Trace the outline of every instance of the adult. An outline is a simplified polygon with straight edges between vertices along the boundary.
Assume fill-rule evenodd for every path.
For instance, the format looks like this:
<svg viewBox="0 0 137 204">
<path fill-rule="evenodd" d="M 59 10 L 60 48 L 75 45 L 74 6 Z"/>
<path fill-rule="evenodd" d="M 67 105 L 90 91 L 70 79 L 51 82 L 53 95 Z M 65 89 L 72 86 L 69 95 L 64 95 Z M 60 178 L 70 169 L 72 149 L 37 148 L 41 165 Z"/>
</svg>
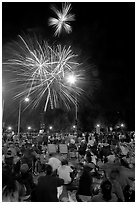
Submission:
<svg viewBox="0 0 137 204">
<path fill-rule="evenodd" d="M 123 191 L 120 184 L 117 179 L 117 177 L 119 174 L 119 170 L 117 169 L 112 169 L 109 176 L 112 186 L 112 192 L 115 193 L 118 198 L 118 200 L 124 202 L 125 198 L 124 200 L 124 197 Z"/>
<path fill-rule="evenodd" d="M 59 177 L 60 178 L 64 180 L 64 185 L 62 191 L 62 192 L 59 198 L 60 198 L 61 201 L 63 198 L 68 198 L 68 194 L 67 189 L 68 184 L 70 184 L 72 180 L 71 175 L 73 171 L 71 167 L 68 165 L 68 162 L 65 158 L 63 161 L 62 159 L 61 165 L 58 169 L 58 173 Z"/>
<path fill-rule="evenodd" d="M 78 150 L 80 156 L 85 156 L 87 147 L 87 144 L 85 140 L 82 140 Z"/>
<path fill-rule="evenodd" d="M 82 175 L 80 176 L 78 189 L 77 194 L 77 200 L 81 202 L 81 201 L 86 202 L 90 200 L 91 196 L 91 190 L 92 182 L 92 178 L 90 173 L 91 169 L 88 165 L 85 165 L 83 171 Z"/>
<path fill-rule="evenodd" d="M 93 196 L 93 199 L 92 197 L 91 202 L 117 202 L 117 198 L 115 194 L 113 193 L 112 192 L 112 185 L 110 181 L 108 180 L 106 180 L 102 182 L 101 185 L 101 192 L 97 195 Z"/>
<path fill-rule="evenodd" d="M 50 158 L 49 159 L 48 164 L 52 167 L 53 171 L 53 172 L 57 170 L 61 165 L 61 161 L 57 158 L 56 157 L 56 153 L 52 153 Z"/>
<path fill-rule="evenodd" d="M 46 170 L 46 175 L 44 176 L 40 176 L 38 179 L 38 184 L 35 191 L 35 199 L 34 197 L 32 201 L 37 202 L 58 202 L 59 200 L 57 196 L 57 187 L 59 187 L 63 185 L 64 184 L 64 180 L 54 176 L 52 176 L 53 171 L 51 166 L 49 165 L 47 165 Z"/>
<path fill-rule="evenodd" d="M 65 158 L 63 161 L 62 159 L 61 165 L 58 169 L 58 173 L 59 177 L 60 178 L 64 180 L 64 184 L 69 184 L 71 182 L 72 178 L 71 177 L 71 173 L 73 172 L 72 168 L 68 165 L 68 162 Z"/>
<path fill-rule="evenodd" d="M 18 182 L 26 187 L 26 195 L 30 195 L 32 190 L 35 186 L 33 179 L 32 173 L 30 172 L 29 171 L 29 166 L 26 164 L 22 164 L 20 168 L 20 173 L 17 178 Z"/>
<path fill-rule="evenodd" d="M 2 193 L 2 202 L 18 202 L 23 201 L 28 198 L 27 197 L 26 195 L 25 197 L 25 190 L 24 186 L 20 185 L 11 175 L 8 176 L 7 174 L 8 179 L 7 179 L 8 181 L 4 187 L 3 186 Z"/>
</svg>

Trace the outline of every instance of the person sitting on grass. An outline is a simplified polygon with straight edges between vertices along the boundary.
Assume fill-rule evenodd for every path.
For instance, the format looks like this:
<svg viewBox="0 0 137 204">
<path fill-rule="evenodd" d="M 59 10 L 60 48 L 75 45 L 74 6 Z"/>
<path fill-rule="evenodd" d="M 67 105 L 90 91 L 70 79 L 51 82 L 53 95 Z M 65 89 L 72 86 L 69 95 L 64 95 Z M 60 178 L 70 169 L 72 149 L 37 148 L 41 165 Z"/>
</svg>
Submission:
<svg viewBox="0 0 137 204">
<path fill-rule="evenodd" d="M 101 192 L 97 195 L 93 196 L 93 199 L 92 197 L 91 202 L 116 202 L 118 201 L 117 196 L 113 193 L 112 192 L 112 185 L 110 181 L 108 180 L 104 180 L 101 184 Z"/>
<path fill-rule="evenodd" d="M 60 196 L 60 200 L 62 200 L 64 198 L 68 198 L 67 185 L 70 184 L 70 183 L 72 180 L 71 176 L 73 171 L 71 167 L 68 165 L 68 162 L 66 159 L 62 160 L 61 165 L 58 169 L 57 174 L 60 176 L 58 177 L 64 180 L 64 184 L 61 195 Z"/>
<path fill-rule="evenodd" d="M 47 163 L 46 170 L 46 175 L 44 176 L 40 176 L 38 179 L 38 183 L 36 188 L 34 192 L 33 190 L 32 200 L 30 201 L 35 202 L 58 202 L 59 200 L 57 196 L 57 187 L 59 187 L 63 185 L 64 184 L 64 180 L 60 178 L 56 177 L 51 174 L 53 174 L 53 170 L 51 166 L 48 164 Z"/>
</svg>

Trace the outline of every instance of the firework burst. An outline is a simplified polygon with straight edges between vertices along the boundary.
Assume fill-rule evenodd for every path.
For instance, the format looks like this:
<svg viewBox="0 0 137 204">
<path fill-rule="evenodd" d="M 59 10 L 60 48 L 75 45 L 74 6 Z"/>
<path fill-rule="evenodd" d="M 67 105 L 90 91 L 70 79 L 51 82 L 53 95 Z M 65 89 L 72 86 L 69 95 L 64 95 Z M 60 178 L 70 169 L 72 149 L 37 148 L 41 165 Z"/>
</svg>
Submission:
<svg viewBox="0 0 137 204">
<path fill-rule="evenodd" d="M 10 54 L 3 62 L 3 66 L 5 66 L 7 71 L 13 74 L 14 74 L 14 78 L 11 82 L 16 83 L 18 90 L 17 94 L 16 94 L 15 98 L 21 98 L 26 96 L 31 97 L 32 108 L 37 107 L 41 100 L 44 99 L 45 103 L 44 111 L 46 111 L 49 103 L 52 109 L 57 108 L 62 101 L 65 106 L 69 108 L 71 103 L 76 104 L 75 97 L 79 95 L 84 91 L 76 85 L 78 84 L 71 85 L 73 84 L 68 84 L 67 78 L 73 73 L 78 80 L 82 79 L 78 71 L 80 64 L 76 61 L 77 57 L 72 51 L 71 46 L 67 47 L 66 46 L 62 47 L 60 44 L 56 46 L 50 46 L 47 42 L 38 40 L 29 37 L 24 39 L 21 35 L 20 37 L 19 35 L 20 41 L 16 42 L 9 47 L 8 50 Z"/>
<path fill-rule="evenodd" d="M 49 26 L 53 26 L 55 29 L 55 36 L 59 36 L 63 29 L 68 33 L 72 32 L 72 29 L 70 25 L 70 22 L 75 20 L 75 16 L 74 14 L 70 14 L 71 8 L 71 4 L 69 3 L 62 3 L 62 9 L 61 11 L 56 8 L 57 7 L 52 6 L 51 8 L 54 12 L 56 14 L 57 18 L 50 17 L 48 22 Z"/>
</svg>

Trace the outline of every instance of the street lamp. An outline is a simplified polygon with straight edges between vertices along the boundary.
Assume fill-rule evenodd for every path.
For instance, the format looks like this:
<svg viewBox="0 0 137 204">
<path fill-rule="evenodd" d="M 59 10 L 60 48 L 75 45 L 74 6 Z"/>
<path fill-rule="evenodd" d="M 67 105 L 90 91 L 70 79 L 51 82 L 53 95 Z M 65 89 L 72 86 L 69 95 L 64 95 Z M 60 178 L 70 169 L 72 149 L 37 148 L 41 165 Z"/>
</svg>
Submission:
<svg viewBox="0 0 137 204">
<path fill-rule="evenodd" d="M 31 126 L 27 126 L 29 127 L 26 129 L 31 130 L 32 129 Z"/>
<path fill-rule="evenodd" d="M 76 83 L 76 76 L 72 74 L 70 75 L 68 75 L 67 80 L 67 82 L 71 84 L 72 85 Z"/>
<path fill-rule="evenodd" d="M 21 116 L 21 105 L 22 101 L 19 102 L 19 106 L 18 119 L 18 137 L 20 134 L 20 130 Z M 27 97 L 23 100 L 26 102 L 29 102 L 30 99 Z"/>
<path fill-rule="evenodd" d="M 99 124 L 97 124 L 96 127 L 96 133 L 99 134 L 100 134 L 100 129 L 101 125 Z"/>
<path fill-rule="evenodd" d="M 8 130 L 11 131 L 12 129 L 11 125 L 10 127 L 9 125 Z"/>
<path fill-rule="evenodd" d="M 121 128 L 123 128 L 125 126 L 122 122 L 121 124 Z"/>
<path fill-rule="evenodd" d="M 26 102 L 29 102 L 30 99 L 27 97 L 23 100 Z"/>
<path fill-rule="evenodd" d="M 4 108 L 5 102 L 3 98 L 2 103 L 2 120 L 3 118 Z"/>
<path fill-rule="evenodd" d="M 76 76 L 73 74 L 71 74 L 67 76 L 67 82 L 71 85 L 75 85 L 77 80 Z M 75 94 L 75 118 L 76 124 L 77 126 L 78 112 L 78 108 L 77 101 L 77 97 Z M 75 127 L 76 129 L 76 126 Z"/>
<path fill-rule="evenodd" d="M 3 98 L 2 103 L 2 128 L 4 128 L 4 116 L 3 118 L 4 114 L 4 108 L 5 102 Z"/>
<path fill-rule="evenodd" d="M 54 128 L 51 126 L 49 126 L 49 129 L 52 130 Z"/>
<path fill-rule="evenodd" d="M 2 85 L 2 128 L 4 128 L 4 110 L 5 106 L 4 93 L 5 89 Z"/>
</svg>

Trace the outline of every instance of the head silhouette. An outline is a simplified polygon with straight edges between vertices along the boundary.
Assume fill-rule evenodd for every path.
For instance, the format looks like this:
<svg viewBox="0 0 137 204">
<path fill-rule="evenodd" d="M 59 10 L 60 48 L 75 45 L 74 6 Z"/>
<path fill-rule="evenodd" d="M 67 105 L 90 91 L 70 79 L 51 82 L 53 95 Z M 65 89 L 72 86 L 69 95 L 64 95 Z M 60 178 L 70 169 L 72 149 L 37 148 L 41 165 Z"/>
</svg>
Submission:
<svg viewBox="0 0 137 204">
<path fill-rule="evenodd" d="M 46 169 L 46 175 L 51 175 L 53 172 L 52 166 L 48 164 L 48 166 L 47 164 L 45 171 Z"/>
<path fill-rule="evenodd" d="M 108 180 L 104 180 L 101 184 L 101 192 L 102 190 L 103 197 L 105 201 L 109 201 L 111 199 L 111 195 L 112 185 L 110 181 Z"/>
</svg>

